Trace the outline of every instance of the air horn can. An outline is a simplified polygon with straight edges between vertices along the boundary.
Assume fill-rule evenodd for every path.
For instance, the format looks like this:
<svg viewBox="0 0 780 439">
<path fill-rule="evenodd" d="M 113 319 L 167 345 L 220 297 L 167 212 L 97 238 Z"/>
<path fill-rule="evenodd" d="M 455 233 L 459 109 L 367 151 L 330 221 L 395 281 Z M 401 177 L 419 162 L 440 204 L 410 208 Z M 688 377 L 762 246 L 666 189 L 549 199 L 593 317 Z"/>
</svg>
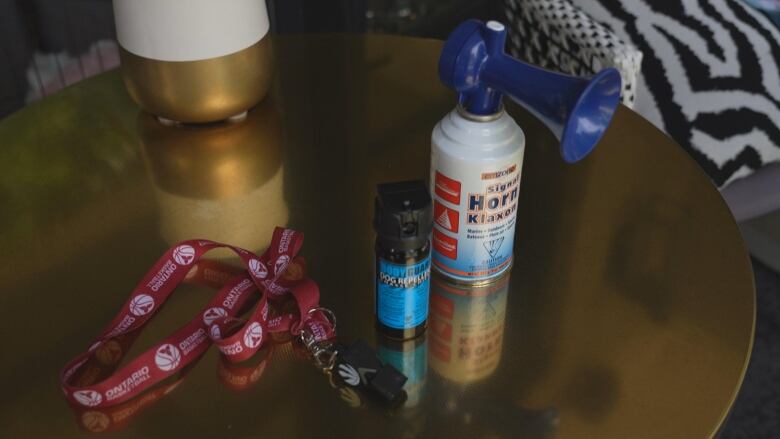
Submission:
<svg viewBox="0 0 780 439">
<path fill-rule="evenodd" d="M 561 141 L 561 153 L 565 162 L 574 163 L 589 154 L 605 132 L 619 103 L 621 84 L 619 72 L 613 68 L 607 68 L 590 78 L 575 77 L 546 70 L 519 61 L 503 53 L 507 34 L 504 25 L 495 21 L 469 20 L 458 26 L 445 43 L 439 62 L 439 75 L 443 83 L 458 93 L 458 106 L 436 125 L 432 133 L 431 190 L 434 199 L 433 268 L 454 280 L 470 283 L 490 282 L 509 269 L 512 262 L 516 215 L 525 144 L 524 132 L 503 109 L 502 96 L 507 95 L 545 123 Z"/>
</svg>

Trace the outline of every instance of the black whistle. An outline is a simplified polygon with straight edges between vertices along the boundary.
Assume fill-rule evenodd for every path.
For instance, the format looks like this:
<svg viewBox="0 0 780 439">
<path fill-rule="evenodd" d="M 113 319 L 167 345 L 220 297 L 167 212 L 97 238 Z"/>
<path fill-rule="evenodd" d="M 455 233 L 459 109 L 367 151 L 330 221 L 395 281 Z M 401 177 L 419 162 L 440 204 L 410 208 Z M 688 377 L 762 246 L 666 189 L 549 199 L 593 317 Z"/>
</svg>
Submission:
<svg viewBox="0 0 780 439">
<path fill-rule="evenodd" d="M 390 403 L 399 401 L 404 393 L 403 387 L 407 380 L 407 377 L 390 364 L 383 364 L 372 347 L 360 340 L 348 346 L 341 344 L 336 347 L 337 353 L 333 371 L 345 385 L 355 388 L 365 389 L 385 402 Z"/>
</svg>

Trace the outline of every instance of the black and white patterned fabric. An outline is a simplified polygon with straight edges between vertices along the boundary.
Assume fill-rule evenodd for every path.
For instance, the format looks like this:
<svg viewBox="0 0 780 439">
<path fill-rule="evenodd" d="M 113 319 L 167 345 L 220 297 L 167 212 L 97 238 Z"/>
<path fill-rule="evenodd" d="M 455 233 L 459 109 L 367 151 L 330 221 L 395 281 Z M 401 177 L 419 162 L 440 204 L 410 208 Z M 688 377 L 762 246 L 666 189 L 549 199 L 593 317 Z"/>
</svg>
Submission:
<svg viewBox="0 0 780 439">
<path fill-rule="evenodd" d="M 623 104 L 632 107 L 635 99 L 636 80 L 641 66 L 642 53 L 631 45 L 625 43 L 609 29 L 597 22 L 565 0 L 506 0 L 505 13 L 509 27 L 509 52 L 515 57 L 545 68 L 569 74 L 582 76 L 591 75 L 606 67 L 615 67 L 620 71 L 623 82 L 621 96 Z"/>
<path fill-rule="evenodd" d="M 780 32 L 770 19 L 739 0 L 692 0 L 670 1 L 640 0 L 570 0 L 573 5 L 609 28 L 620 38 L 636 46 L 643 53 L 642 70 L 637 83 L 637 94 L 634 109 L 669 134 L 686 149 L 719 186 L 724 186 L 737 179 L 751 174 L 766 164 L 780 159 Z"/>
</svg>

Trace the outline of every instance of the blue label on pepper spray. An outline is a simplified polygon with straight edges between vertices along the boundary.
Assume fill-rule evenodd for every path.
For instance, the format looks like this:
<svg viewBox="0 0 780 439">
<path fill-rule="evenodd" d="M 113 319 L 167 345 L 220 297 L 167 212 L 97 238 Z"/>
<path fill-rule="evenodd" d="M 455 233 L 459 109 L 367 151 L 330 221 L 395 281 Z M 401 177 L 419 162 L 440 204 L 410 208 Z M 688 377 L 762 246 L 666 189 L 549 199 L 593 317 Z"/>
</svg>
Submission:
<svg viewBox="0 0 780 439">
<path fill-rule="evenodd" d="M 404 329 L 413 328 L 424 322 L 428 315 L 428 304 L 430 284 L 430 256 L 413 265 L 402 265 L 392 263 L 380 258 L 378 266 L 377 305 L 377 312 L 379 321 L 386 326 L 397 329 Z"/>
</svg>

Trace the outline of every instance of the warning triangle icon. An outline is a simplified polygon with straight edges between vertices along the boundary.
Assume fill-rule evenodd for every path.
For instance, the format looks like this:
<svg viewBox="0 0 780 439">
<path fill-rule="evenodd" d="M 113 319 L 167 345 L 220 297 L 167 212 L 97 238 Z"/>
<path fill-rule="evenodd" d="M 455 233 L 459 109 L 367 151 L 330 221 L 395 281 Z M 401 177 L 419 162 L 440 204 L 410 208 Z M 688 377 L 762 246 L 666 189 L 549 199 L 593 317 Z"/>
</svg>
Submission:
<svg viewBox="0 0 780 439">
<path fill-rule="evenodd" d="M 436 220 L 437 223 L 444 228 L 448 230 L 452 230 L 453 229 L 448 213 L 446 209 L 444 209 L 441 214 Z"/>
<path fill-rule="evenodd" d="M 504 240 L 504 236 L 493 240 L 483 242 L 483 246 L 489 254 L 491 258 L 495 258 Z"/>
</svg>

